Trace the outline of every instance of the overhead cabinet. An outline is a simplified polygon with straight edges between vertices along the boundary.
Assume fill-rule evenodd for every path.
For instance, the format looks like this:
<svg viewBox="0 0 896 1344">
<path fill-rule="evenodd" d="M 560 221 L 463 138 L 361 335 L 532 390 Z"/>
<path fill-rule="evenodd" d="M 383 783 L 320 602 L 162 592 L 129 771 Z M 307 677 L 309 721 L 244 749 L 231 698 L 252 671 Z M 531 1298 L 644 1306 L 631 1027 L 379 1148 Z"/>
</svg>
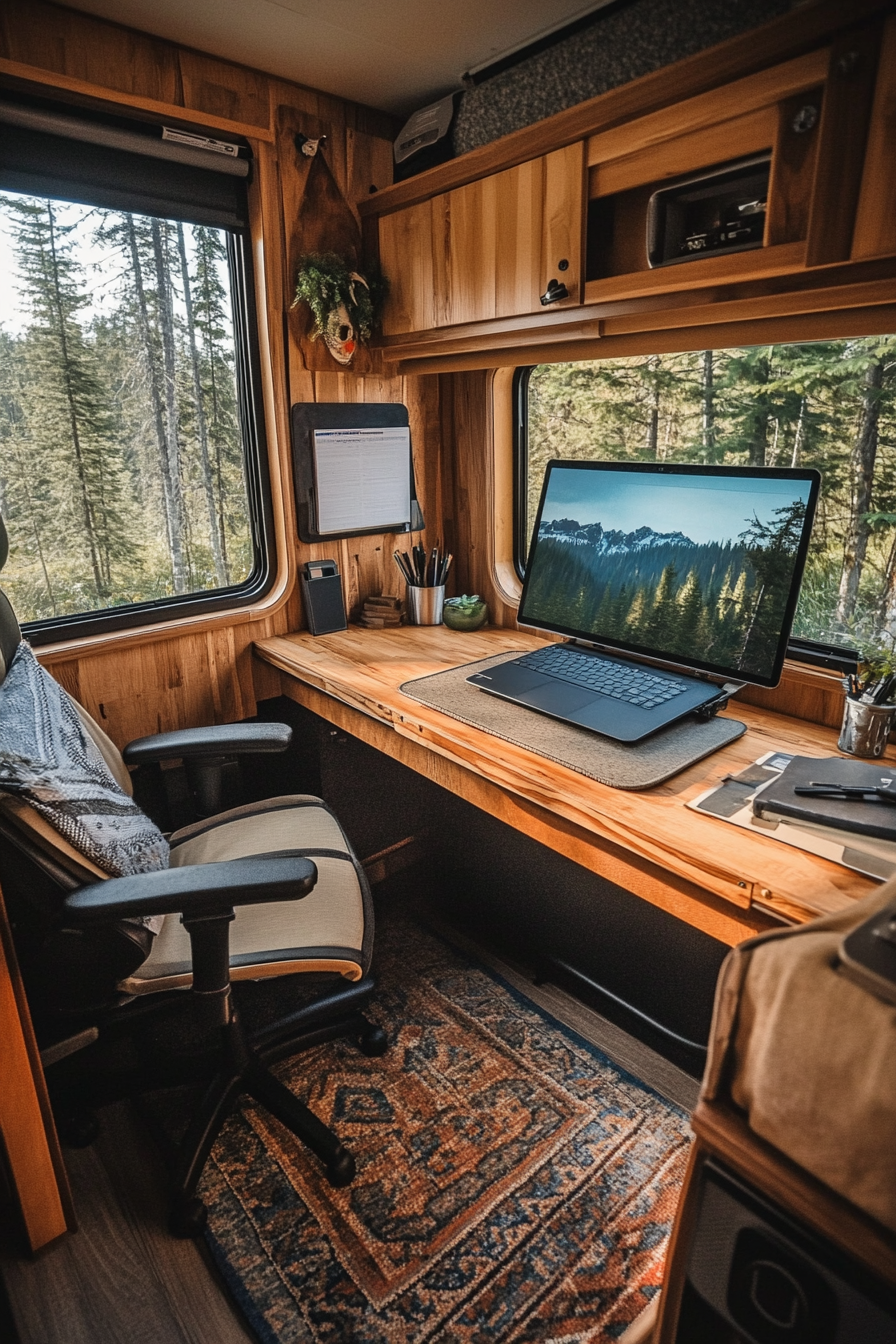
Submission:
<svg viewBox="0 0 896 1344">
<path fill-rule="evenodd" d="M 569 295 L 551 304 L 552 308 L 581 302 L 584 207 L 584 147 L 581 141 L 379 218 L 380 259 L 391 288 L 383 329 L 386 336 L 539 312 L 542 298 L 552 280 L 565 286 Z"/>
<path fill-rule="evenodd" d="M 792 290 L 797 313 L 837 306 L 896 302 L 889 278 L 860 264 L 896 253 L 896 162 L 891 145 L 896 123 L 896 16 L 878 13 L 832 35 L 826 44 L 734 79 L 686 97 L 664 105 L 616 120 L 608 110 L 617 90 L 580 106 L 579 126 L 593 106 L 594 134 L 483 176 L 482 160 L 470 155 L 472 180 L 462 182 L 464 158 L 389 189 L 362 205 L 391 285 L 380 342 L 388 359 L 408 359 L 489 351 L 622 334 L 629 314 L 641 330 L 649 308 L 651 327 L 688 325 L 697 303 L 750 303 L 750 317 L 773 316 Z M 741 200 L 720 194 L 719 219 L 699 210 L 700 178 L 728 183 L 741 165 L 753 194 Z M 676 235 L 657 239 L 657 224 L 679 184 L 697 203 L 691 220 L 669 211 Z M 529 129 L 541 148 L 567 133 L 570 111 Z M 508 153 L 519 154 L 519 134 L 507 138 Z M 492 164 L 500 164 L 500 141 L 492 149 Z M 749 214 L 748 227 L 737 227 L 744 210 Z M 807 289 L 819 291 L 818 302 L 807 299 Z M 775 295 L 767 314 L 761 299 Z"/>
</svg>

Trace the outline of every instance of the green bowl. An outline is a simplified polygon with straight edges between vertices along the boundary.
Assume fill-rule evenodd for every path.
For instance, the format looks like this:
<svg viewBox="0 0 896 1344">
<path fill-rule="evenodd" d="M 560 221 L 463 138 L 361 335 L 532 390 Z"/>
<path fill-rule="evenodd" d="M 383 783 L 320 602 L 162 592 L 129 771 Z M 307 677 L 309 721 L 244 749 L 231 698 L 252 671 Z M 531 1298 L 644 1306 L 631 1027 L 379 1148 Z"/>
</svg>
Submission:
<svg viewBox="0 0 896 1344">
<path fill-rule="evenodd" d="M 463 607 L 453 604 L 453 599 L 447 599 L 443 608 L 443 620 L 445 625 L 456 631 L 474 631 L 483 626 L 488 620 L 488 605 L 484 602 L 480 602 L 472 607 Z"/>
</svg>

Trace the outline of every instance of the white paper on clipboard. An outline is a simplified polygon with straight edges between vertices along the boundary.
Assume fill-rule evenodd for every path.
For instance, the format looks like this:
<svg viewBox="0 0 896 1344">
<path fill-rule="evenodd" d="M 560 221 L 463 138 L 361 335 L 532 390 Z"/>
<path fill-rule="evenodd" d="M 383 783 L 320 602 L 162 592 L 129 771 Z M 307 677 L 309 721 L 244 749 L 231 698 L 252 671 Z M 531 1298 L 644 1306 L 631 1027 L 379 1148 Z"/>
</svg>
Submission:
<svg viewBox="0 0 896 1344">
<path fill-rule="evenodd" d="M 411 514 L 410 478 L 410 430 L 405 426 L 367 429 L 324 429 L 312 431 L 317 530 L 321 534 L 338 535 L 368 529 L 391 530 L 409 526 Z"/>
</svg>

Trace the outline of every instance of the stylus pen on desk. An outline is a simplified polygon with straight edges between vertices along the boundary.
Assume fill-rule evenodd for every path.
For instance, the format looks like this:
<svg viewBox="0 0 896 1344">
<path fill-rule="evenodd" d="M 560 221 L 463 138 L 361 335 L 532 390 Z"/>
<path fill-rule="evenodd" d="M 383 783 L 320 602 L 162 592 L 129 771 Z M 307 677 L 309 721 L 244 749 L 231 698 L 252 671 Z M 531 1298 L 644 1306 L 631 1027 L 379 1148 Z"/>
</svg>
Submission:
<svg viewBox="0 0 896 1344">
<path fill-rule="evenodd" d="M 833 783 L 811 781 L 808 785 L 794 785 L 794 794 L 800 796 L 813 797 L 832 797 L 844 800 L 868 800 L 875 797 L 896 806 L 896 787 L 892 784 L 862 786 L 844 785 Z"/>
</svg>

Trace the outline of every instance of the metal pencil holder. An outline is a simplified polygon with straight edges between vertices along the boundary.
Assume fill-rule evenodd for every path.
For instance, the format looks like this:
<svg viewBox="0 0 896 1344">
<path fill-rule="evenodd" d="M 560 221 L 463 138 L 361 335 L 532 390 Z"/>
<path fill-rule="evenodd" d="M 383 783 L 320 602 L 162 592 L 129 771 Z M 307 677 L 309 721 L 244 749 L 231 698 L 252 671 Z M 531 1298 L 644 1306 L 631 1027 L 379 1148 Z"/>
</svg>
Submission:
<svg viewBox="0 0 896 1344">
<path fill-rule="evenodd" d="M 884 752 L 896 713 L 896 704 L 870 704 L 848 697 L 845 702 L 843 718 L 838 744 L 839 750 L 855 756 L 877 758 Z"/>
<path fill-rule="evenodd" d="M 425 587 L 407 584 L 407 606 L 409 623 L 413 625 L 426 626 L 440 625 L 442 623 L 445 585 L 438 585 Z"/>
</svg>

